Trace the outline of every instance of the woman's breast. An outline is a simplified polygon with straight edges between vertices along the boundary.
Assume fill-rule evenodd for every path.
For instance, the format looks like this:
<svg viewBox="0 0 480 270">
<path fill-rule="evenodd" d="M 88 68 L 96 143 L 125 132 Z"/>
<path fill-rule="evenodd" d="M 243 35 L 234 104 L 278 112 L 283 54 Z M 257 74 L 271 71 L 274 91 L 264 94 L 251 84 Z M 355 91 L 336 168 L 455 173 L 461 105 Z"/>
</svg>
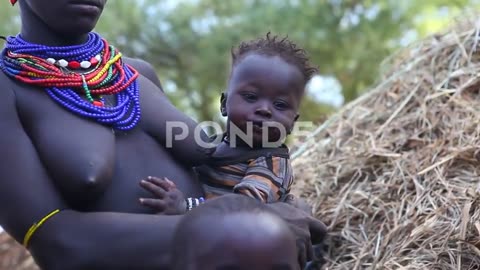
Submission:
<svg viewBox="0 0 480 270">
<path fill-rule="evenodd" d="M 81 124 L 80 125 L 61 128 L 52 123 L 38 123 L 36 128 L 39 132 L 33 132 L 32 139 L 38 152 L 40 158 L 52 179 L 57 187 L 61 192 L 66 201 L 74 205 L 81 205 L 95 200 L 106 190 L 113 180 L 115 155 L 115 139 L 110 130 L 105 130 L 97 128 L 87 127 Z M 49 132 L 44 132 L 44 130 L 49 130 Z"/>
<path fill-rule="evenodd" d="M 139 185 L 140 180 L 150 176 L 167 177 L 176 183 L 177 187 L 188 196 L 201 196 L 201 189 L 195 178 L 191 168 L 184 167 L 181 161 L 175 160 L 167 150 L 156 142 L 151 136 L 139 129 L 127 133 L 119 132 L 113 133 L 110 129 L 78 125 L 62 131 L 54 131 L 47 133 L 35 133 L 34 141 L 41 159 L 51 176 L 55 184 L 59 189 L 68 203 L 78 210 L 93 211 L 106 211 L 144 213 L 152 213 L 151 209 L 146 208 L 139 203 L 139 197 L 152 197 L 152 195 L 142 189 Z M 52 127 L 47 123 L 40 127 L 41 123 L 37 123 L 39 131 Z"/>
<path fill-rule="evenodd" d="M 174 159 L 169 151 L 176 151 L 172 149 L 167 150 L 143 129 L 142 122 L 153 117 L 144 114 L 139 126 L 129 132 L 119 132 L 90 120 L 83 118 L 68 111 L 54 103 L 44 92 L 32 89 L 20 89 L 17 94 L 19 112 L 22 123 L 36 150 L 39 158 L 59 192 L 72 209 L 90 211 L 147 212 L 152 212 L 138 203 L 139 197 L 152 197 L 139 186 L 139 181 L 149 175 L 163 177 L 167 177 L 176 183 L 178 188 L 184 192 L 186 196 L 202 196 L 201 188 L 191 169 L 182 165 L 184 161 Z"/>
<path fill-rule="evenodd" d="M 187 167 L 182 166 L 180 161 L 173 159 L 170 153 L 145 132 L 139 132 L 125 136 L 117 137 L 116 144 L 116 148 L 115 169 L 112 183 L 95 205 L 95 210 L 100 211 L 133 212 L 131 213 L 153 213 L 152 209 L 147 208 L 139 203 L 139 198 L 154 198 L 151 194 L 141 188 L 139 182 L 149 176 L 166 177 L 172 180 L 183 193 L 188 197 L 198 197 L 202 195 L 201 188 L 196 180 L 192 169 Z"/>
<path fill-rule="evenodd" d="M 115 136 L 109 128 L 97 124 L 93 122 L 79 117 L 55 104 L 40 92 L 33 91 L 26 93 L 22 91 L 19 98 L 20 116 L 25 130 L 29 136 L 33 145 L 37 152 L 39 160 L 47 171 L 55 186 L 60 192 L 65 201 L 75 208 L 79 208 L 97 199 L 110 185 L 114 171 L 115 153 Z"/>
</svg>

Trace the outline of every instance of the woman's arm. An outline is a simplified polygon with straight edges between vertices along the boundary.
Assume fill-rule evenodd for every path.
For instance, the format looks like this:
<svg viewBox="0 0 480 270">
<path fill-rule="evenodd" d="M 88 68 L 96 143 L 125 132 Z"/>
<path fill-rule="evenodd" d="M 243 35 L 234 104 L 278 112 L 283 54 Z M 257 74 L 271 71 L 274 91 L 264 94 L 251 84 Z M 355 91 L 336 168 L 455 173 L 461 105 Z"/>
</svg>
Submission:
<svg viewBox="0 0 480 270">
<path fill-rule="evenodd" d="M 148 115 L 148 119 L 153 119 L 153 121 L 143 121 L 147 131 L 168 150 L 170 150 L 170 154 L 187 166 L 193 166 L 205 163 L 207 158 L 207 151 L 204 146 L 210 141 L 206 133 L 198 123 L 174 106 L 164 92 L 154 69 L 149 63 L 138 59 L 125 58 L 126 62 L 137 70 L 143 76 L 148 80 L 142 89 L 152 89 L 159 88 L 151 93 L 141 95 L 142 108 L 142 115 Z"/>
<path fill-rule="evenodd" d="M 172 235 L 180 216 L 166 216 L 108 213 L 82 213 L 70 210 L 55 187 L 40 159 L 30 139 L 24 130 L 17 114 L 14 94 L 12 90 L 5 87 L 6 77 L 0 76 L 0 154 L 0 225 L 18 241 L 22 242 L 25 234 L 33 223 L 37 222 L 53 210 L 58 209 L 63 210 L 49 219 L 35 232 L 30 241 L 29 248 L 38 264 L 44 269 L 54 270 L 59 269 L 104 269 L 164 269 Z"/>
<path fill-rule="evenodd" d="M 149 215 L 113 213 L 81 213 L 66 210 L 55 216 L 39 230 L 32 240 L 31 251 L 38 264 L 45 269 L 71 269 L 87 270 L 145 269 L 168 269 L 170 247 L 175 228 L 181 216 Z"/>
</svg>

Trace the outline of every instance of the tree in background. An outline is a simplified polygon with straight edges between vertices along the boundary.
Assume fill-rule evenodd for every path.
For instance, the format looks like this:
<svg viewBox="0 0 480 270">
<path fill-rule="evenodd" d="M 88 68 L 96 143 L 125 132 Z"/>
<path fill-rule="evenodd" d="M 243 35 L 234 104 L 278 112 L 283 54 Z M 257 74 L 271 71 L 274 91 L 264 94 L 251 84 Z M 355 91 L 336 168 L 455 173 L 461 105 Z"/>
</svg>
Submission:
<svg viewBox="0 0 480 270">
<path fill-rule="evenodd" d="M 126 55 L 142 58 L 153 64 L 157 71 L 167 93 L 177 106 L 198 120 L 218 120 L 219 94 L 225 89 L 229 68 L 229 56 L 231 47 L 243 40 L 264 36 L 268 30 L 275 34 L 286 35 L 306 49 L 322 75 L 332 76 L 340 82 L 344 98 L 347 102 L 355 98 L 372 84 L 377 77 L 381 61 L 399 47 L 433 31 L 440 30 L 450 18 L 458 14 L 466 7 L 478 7 L 478 0 L 437 0 L 423 1 L 405 0 L 401 1 L 387 0 L 238 0 L 234 1 L 216 0 L 171 0 L 167 1 L 147 0 L 122 0 L 109 3 L 97 29 L 121 49 Z M 0 34 L 12 34 L 17 32 L 16 8 L 9 8 L 6 0 L 0 3 Z M 309 97 L 303 105 L 301 113 L 304 120 L 320 121 L 332 108 Z"/>
</svg>

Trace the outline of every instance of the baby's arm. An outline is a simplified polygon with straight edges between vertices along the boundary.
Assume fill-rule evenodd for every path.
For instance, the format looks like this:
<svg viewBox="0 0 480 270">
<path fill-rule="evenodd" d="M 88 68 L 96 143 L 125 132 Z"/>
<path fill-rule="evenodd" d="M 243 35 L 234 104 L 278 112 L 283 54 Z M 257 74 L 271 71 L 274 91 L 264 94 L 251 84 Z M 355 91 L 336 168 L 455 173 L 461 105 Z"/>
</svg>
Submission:
<svg viewBox="0 0 480 270">
<path fill-rule="evenodd" d="M 260 200 L 266 203 L 276 202 L 280 200 L 283 200 L 288 193 L 293 182 L 293 175 L 291 165 L 288 158 L 274 156 L 266 157 L 263 156 L 249 161 L 248 168 L 245 176 L 240 183 L 234 187 L 234 192 L 246 195 Z"/>
</svg>

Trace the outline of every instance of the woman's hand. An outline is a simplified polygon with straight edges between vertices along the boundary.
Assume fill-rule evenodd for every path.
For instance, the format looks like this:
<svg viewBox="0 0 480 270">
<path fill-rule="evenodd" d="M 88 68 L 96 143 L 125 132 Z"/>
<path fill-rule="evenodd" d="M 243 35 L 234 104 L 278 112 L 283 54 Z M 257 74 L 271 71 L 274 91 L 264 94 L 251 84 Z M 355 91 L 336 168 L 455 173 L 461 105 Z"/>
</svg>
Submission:
<svg viewBox="0 0 480 270">
<path fill-rule="evenodd" d="M 286 221 L 289 225 L 296 238 L 298 253 L 298 260 L 303 270 L 307 262 L 321 260 L 321 258 L 315 258 L 313 247 L 314 244 L 321 244 L 325 239 L 327 232 L 326 226 L 320 221 L 312 216 L 311 213 L 304 210 L 297 206 L 281 202 L 277 203 L 268 204 L 269 208 Z"/>
<path fill-rule="evenodd" d="M 304 211 L 309 214 L 312 215 L 312 207 L 305 199 L 296 197 L 292 194 L 288 194 L 286 197 L 284 202 L 293 206 Z"/>
</svg>

